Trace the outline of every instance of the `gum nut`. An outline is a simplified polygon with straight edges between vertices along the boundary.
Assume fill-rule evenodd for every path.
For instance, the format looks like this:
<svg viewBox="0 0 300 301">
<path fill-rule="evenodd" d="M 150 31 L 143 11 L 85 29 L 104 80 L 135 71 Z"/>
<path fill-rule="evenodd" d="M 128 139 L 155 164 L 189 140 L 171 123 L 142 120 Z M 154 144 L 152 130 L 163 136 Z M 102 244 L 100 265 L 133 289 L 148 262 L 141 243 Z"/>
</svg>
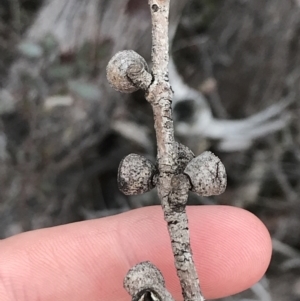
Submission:
<svg viewBox="0 0 300 301">
<path fill-rule="evenodd" d="M 118 91 L 124 93 L 131 93 L 140 89 L 134 85 L 127 75 L 128 69 L 134 65 L 138 65 L 143 68 L 149 71 L 148 65 L 147 64 L 143 57 L 139 55 L 139 54 L 132 50 L 124 50 L 115 54 L 111 59 L 108 64 L 106 69 L 107 77 L 108 81 L 113 88 Z"/>
<path fill-rule="evenodd" d="M 186 146 L 178 142 L 175 142 L 177 147 L 178 157 L 178 165 L 179 173 L 182 173 L 186 167 L 189 162 L 195 157 L 194 153 Z"/>
<path fill-rule="evenodd" d="M 120 190 L 126 195 L 136 195 L 144 193 L 150 190 L 154 187 L 153 180 L 152 182 L 153 177 L 157 172 L 155 165 L 150 161 L 144 157 L 136 154 L 130 154 L 123 159 L 120 164 L 118 172 L 118 185 Z"/>
<path fill-rule="evenodd" d="M 227 182 L 227 178 L 225 168 L 219 158 L 212 153 L 207 151 L 200 155 L 190 161 L 184 171 L 184 173 L 188 175 L 190 179 L 192 186 L 191 190 L 202 196 L 218 195 L 224 192 L 226 188 Z"/>
<path fill-rule="evenodd" d="M 129 294 L 133 296 L 137 294 L 139 290 L 150 287 L 154 285 L 156 286 L 159 285 L 165 286 L 165 282 L 163 277 L 159 269 L 149 261 L 145 261 L 138 264 L 131 268 L 128 272 L 124 279 L 124 287 L 128 292 Z"/>
</svg>

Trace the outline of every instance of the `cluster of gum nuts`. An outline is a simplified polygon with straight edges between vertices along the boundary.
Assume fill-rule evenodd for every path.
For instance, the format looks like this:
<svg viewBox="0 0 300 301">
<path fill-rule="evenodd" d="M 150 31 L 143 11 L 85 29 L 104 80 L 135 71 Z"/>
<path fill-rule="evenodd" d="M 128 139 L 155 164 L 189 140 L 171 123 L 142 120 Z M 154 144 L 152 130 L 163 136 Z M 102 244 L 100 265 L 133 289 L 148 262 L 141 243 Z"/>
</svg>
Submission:
<svg viewBox="0 0 300 301">
<path fill-rule="evenodd" d="M 188 176 L 191 186 L 190 190 L 202 196 L 218 195 L 224 192 L 227 182 L 225 167 L 217 156 L 207 150 L 196 158 L 190 149 L 180 143 L 175 142 L 177 150 L 177 160 L 178 167 L 176 173 L 179 174 L 183 173 Z M 137 195 L 147 192 L 155 187 L 159 176 L 159 170 L 157 166 L 143 156 L 135 154 L 130 154 L 121 161 L 118 172 L 118 182 L 119 188 L 125 195 Z M 119 52 L 112 57 L 107 67 L 107 77 L 110 84 L 115 90 L 125 93 L 131 93 L 136 91 L 142 87 L 136 84 L 139 75 L 145 73 L 150 75 L 146 61 L 138 54 L 131 50 L 125 50 Z"/>
</svg>

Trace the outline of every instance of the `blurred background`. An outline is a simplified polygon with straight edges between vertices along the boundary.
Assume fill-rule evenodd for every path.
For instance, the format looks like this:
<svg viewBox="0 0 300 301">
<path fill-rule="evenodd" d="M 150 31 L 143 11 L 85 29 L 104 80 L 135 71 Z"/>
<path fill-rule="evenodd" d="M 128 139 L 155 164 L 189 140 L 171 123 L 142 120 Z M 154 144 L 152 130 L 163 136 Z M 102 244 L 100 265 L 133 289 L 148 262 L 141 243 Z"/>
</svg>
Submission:
<svg viewBox="0 0 300 301">
<path fill-rule="evenodd" d="M 130 152 L 141 154 L 155 162 L 156 149 L 151 108 L 140 91 L 127 96 L 113 91 L 105 79 L 105 69 L 108 61 L 115 52 L 125 49 L 134 49 L 150 63 L 151 31 L 150 14 L 146 0 L 48 0 L 1 0 L 0 5 L 0 239 L 25 231 L 116 214 L 139 207 L 159 204 L 155 190 L 140 196 L 125 196 L 119 192 L 116 179 L 119 161 Z M 225 193 L 217 197 L 203 198 L 191 193 L 189 203 L 194 205 L 223 204 L 245 208 L 259 217 L 269 229 L 273 240 L 273 257 L 270 267 L 262 281 L 246 292 L 225 300 L 300 301 L 300 121 L 300 0 L 172 0 L 170 27 L 171 31 L 171 54 L 177 69 L 169 77 L 184 82 L 186 92 L 174 104 L 177 139 L 191 148 L 197 156 L 204 150 L 211 150 L 220 157 L 226 168 L 228 176 L 228 187 Z"/>
</svg>

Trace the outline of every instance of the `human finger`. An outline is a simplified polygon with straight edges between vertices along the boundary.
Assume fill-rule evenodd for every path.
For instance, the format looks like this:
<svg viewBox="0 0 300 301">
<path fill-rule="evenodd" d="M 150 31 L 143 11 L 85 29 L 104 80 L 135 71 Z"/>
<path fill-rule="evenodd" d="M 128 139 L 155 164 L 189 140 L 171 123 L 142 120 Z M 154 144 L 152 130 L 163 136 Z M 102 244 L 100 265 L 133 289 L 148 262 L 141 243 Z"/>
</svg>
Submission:
<svg viewBox="0 0 300 301">
<path fill-rule="evenodd" d="M 142 261 L 149 260 L 161 270 L 166 280 L 167 287 L 176 299 L 181 299 L 179 282 L 177 278 L 169 238 L 161 209 L 157 207 L 149 207 L 106 218 L 24 233 L 0 242 L 0 299 L 4 301 L 39 301 L 63 301 L 67 300 L 78 301 L 87 300 L 94 301 L 130 300 L 122 285 L 123 279 L 129 268 Z M 187 208 L 190 223 L 191 241 L 196 266 L 200 277 L 201 287 L 206 298 L 218 298 L 236 293 L 249 287 L 261 278 L 270 262 L 271 244 L 268 232 L 262 223 L 251 213 L 238 208 L 222 206 L 200 206 Z"/>
</svg>

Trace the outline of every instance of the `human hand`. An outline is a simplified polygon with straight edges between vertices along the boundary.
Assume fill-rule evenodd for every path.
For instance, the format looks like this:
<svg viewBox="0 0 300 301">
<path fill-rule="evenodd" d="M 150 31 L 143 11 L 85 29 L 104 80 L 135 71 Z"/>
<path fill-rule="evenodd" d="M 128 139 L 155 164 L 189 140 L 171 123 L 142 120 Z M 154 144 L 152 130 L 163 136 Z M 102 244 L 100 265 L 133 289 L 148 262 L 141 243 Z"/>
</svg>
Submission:
<svg viewBox="0 0 300 301">
<path fill-rule="evenodd" d="M 0 301 L 81 301 L 85 300 L 94 301 L 130 300 L 130 297 L 122 287 L 123 279 L 129 269 L 139 262 L 149 260 L 161 270 L 166 280 L 166 286 L 176 300 L 182 299 L 167 229 L 161 209 L 157 206 L 135 210 L 116 216 L 23 233 L 0 242 Z M 262 277 L 269 264 L 271 253 L 271 243 L 269 233 L 261 222 L 252 214 L 244 210 L 232 207 L 220 206 L 187 207 L 191 236 L 191 243 L 203 293 L 207 299 L 218 298 L 233 294 L 248 288 Z"/>
</svg>

